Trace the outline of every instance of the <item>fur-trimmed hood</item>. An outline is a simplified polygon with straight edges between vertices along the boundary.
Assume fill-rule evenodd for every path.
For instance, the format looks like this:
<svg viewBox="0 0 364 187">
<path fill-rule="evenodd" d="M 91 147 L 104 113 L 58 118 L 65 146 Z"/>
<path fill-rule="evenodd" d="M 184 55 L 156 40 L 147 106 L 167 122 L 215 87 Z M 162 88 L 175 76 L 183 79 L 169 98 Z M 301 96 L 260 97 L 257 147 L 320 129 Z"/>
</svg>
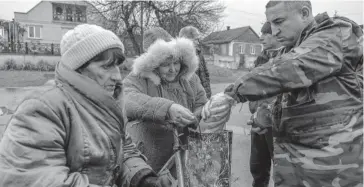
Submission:
<svg viewBox="0 0 364 187">
<path fill-rule="evenodd" d="M 188 39 L 184 38 L 177 38 L 167 42 L 163 40 L 158 40 L 150 46 L 146 52 L 134 60 L 132 68 L 132 73 L 139 76 L 150 79 L 154 84 L 159 85 L 161 81 L 160 76 L 156 74 L 154 70 L 160 66 L 164 61 L 172 56 L 174 58 L 178 58 L 182 60 L 181 65 L 180 73 L 179 77 L 182 79 L 189 80 L 195 72 L 197 70 L 199 61 L 198 57 L 196 54 L 196 50 L 192 41 Z"/>
</svg>

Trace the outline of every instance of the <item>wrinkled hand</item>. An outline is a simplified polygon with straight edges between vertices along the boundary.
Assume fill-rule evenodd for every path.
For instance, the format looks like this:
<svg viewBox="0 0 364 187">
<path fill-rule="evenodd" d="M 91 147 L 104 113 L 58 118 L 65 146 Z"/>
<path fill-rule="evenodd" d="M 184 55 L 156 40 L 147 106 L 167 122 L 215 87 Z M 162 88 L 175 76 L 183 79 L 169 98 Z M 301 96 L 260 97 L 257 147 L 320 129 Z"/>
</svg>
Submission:
<svg viewBox="0 0 364 187">
<path fill-rule="evenodd" d="M 193 113 L 188 109 L 178 104 L 172 104 L 168 112 L 170 119 L 171 120 L 177 125 L 182 128 L 192 124 L 196 123 L 197 120 Z"/>
<path fill-rule="evenodd" d="M 161 175 L 163 176 L 157 177 L 151 176 L 147 177 L 140 183 L 139 187 L 172 187 L 172 183 L 166 175 Z"/>
</svg>

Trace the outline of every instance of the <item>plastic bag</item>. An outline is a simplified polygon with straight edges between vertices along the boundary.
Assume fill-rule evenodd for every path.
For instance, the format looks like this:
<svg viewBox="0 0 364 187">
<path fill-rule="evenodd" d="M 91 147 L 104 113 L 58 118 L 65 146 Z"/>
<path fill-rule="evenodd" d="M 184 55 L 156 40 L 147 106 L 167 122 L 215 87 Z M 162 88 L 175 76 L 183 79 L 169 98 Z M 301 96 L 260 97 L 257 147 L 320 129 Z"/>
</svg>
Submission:
<svg viewBox="0 0 364 187">
<path fill-rule="evenodd" d="M 224 130 L 225 125 L 228 120 L 229 120 L 231 112 L 232 106 L 234 106 L 235 102 L 235 100 L 231 97 L 223 93 L 219 93 L 213 96 L 212 96 L 210 100 L 206 103 L 202 110 L 202 117 L 203 121 L 200 124 L 201 129 L 202 127 L 202 132 L 216 132 Z"/>
</svg>

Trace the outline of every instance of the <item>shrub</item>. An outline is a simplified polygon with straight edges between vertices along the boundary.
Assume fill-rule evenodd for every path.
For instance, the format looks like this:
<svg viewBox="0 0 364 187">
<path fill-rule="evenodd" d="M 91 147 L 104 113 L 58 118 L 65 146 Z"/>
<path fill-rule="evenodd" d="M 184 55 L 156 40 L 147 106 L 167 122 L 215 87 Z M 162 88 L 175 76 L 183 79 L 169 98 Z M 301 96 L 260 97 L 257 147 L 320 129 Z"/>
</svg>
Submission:
<svg viewBox="0 0 364 187">
<path fill-rule="evenodd" d="M 16 70 L 16 64 L 14 60 L 13 59 L 9 59 L 4 63 L 3 67 L 4 65 L 3 69 L 6 70 Z"/>
<path fill-rule="evenodd" d="M 24 66 L 24 63 L 20 63 L 19 65 L 19 63 L 15 63 L 15 67 L 14 70 L 23 70 Z"/>
<path fill-rule="evenodd" d="M 23 70 L 26 70 L 31 71 L 36 70 L 36 65 L 32 63 L 29 61 L 27 62 L 25 62 L 24 65 Z"/>
<path fill-rule="evenodd" d="M 29 71 L 54 71 L 55 69 L 55 64 L 52 64 L 44 60 L 39 60 L 38 63 L 35 64 L 29 61 L 26 62 L 16 63 L 14 59 L 7 59 L 4 64 L 0 66 L 0 70 L 13 70 L 22 71 L 20 70 Z"/>
<path fill-rule="evenodd" d="M 55 65 L 53 65 L 43 60 L 41 60 L 37 63 L 36 68 L 36 70 L 41 71 L 54 71 L 55 69 Z"/>
</svg>

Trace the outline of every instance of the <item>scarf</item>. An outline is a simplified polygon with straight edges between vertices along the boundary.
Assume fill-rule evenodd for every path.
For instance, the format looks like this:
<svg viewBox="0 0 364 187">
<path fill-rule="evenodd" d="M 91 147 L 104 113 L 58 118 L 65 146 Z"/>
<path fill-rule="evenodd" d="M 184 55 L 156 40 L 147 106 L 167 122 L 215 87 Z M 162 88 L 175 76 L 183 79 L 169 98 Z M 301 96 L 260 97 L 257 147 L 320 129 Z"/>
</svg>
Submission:
<svg viewBox="0 0 364 187">
<path fill-rule="evenodd" d="M 120 144 L 120 143 L 125 136 L 124 129 L 125 119 L 122 108 L 123 106 L 122 102 L 115 99 L 105 90 L 93 80 L 66 67 L 60 63 L 58 63 L 55 71 L 55 75 L 57 83 L 62 84 L 61 89 L 73 96 L 75 98 L 71 101 L 78 103 L 86 109 L 89 113 L 91 115 L 97 119 L 100 125 L 100 127 L 109 137 L 111 144 L 118 154 L 120 150 L 120 146 L 115 146 Z"/>
</svg>

